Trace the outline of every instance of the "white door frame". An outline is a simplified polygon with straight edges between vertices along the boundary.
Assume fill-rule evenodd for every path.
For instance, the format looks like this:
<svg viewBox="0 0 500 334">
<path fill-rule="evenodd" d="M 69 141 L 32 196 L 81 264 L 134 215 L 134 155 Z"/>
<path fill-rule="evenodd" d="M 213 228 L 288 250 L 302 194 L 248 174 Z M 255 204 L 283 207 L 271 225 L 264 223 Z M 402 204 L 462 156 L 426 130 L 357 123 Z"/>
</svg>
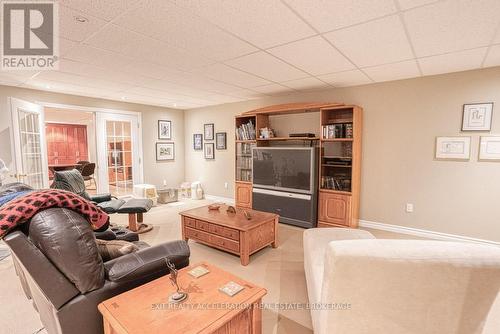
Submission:
<svg viewBox="0 0 500 334">
<path fill-rule="evenodd" d="M 11 111 L 11 122 L 12 126 L 11 131 L 11 141 L 14 147 L 13 158 L 16 171 L 15 174 L 26 173 L 20 169 L 22 169 L 21 143 L 21 139 L 19 135 L 19 116 L 17 110 L 21 109 L 29 112 L 38 114 L 39 118 L 40 143 L 42 170 L 43 187 L 47 189 L 49 185 L 48 178 L 48 166 L 47 151 L 45 133 L 45 128 L 44 111 L 42 106 L 38 104 L 15 98 L 9 96 L 8 101 Z"/>
<path fill-rule="evenodd" d="M 37 101 L 35 103 L 43 107 L 65 109 L 69 111 L 79 111 L 92 112 L 95 114 L 96 138 L 96 143 L 98 147 L 96 148 L 98 163 L 99 161 L 99 143 L 103 143 L 99 141 L 98 123 L 97 119 L 99 114 L 107 113 L 108 114 L 118 114 L 123 115 L 136 116 L 138 127 L 138 134 L 136 140 L 137 146 L 138 170 L 135 176 L 133 174 L 134 182 L 143 183 L 144 176 L 143 153 L 143 147 L 142 118 L 140 112 L 125 110 L 114 109 L 95 107 L 89 107 L 76 105 L 52 103 L 53 102 Z M 100 163 L 97 164 L 97 172 L 100 178 L 101 169 L 107 170 L 105 168 L 101 168 Z M 104 192 L 104 189 L 98 188 L 98 192 Z M 101 183 L 109 186 L 107 182 L 103 182 Z M 45 158 L 47 158 L 47 151 L 45 151 Z M 106 180 L 108 179 L 107 175 L 105 179 Z"/>
<path fill-rule="evenodd" d="M 101 185 L 100 191 L 108 193 L 109 191 L 108 157 L 107 146 L 107 136 L 106 121 L 131 122 L 131 135 L 133 164 L 132 167 L 132 176 L 133 184 L 138 184 L 143 183 L 141 173 L 142 159 L 139 154 L 138 140 L 140 136 L 140 129 L 138 125 L 138 117 L 135 115 L 128 115 L 112 113 L 96 113 L 96 126 L 97 142 L 102 144 L 97 146 L 97 152 L 98 164 L 100 167 L 98 171 L 99 184 Z"/>
</svg>

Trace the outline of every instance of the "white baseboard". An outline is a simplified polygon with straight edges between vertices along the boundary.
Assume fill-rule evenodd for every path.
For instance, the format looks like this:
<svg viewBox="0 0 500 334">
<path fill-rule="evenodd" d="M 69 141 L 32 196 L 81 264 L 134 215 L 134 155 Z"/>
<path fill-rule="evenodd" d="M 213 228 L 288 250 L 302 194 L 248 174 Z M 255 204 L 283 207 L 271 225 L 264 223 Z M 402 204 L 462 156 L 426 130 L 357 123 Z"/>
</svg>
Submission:
<svg viewBox="0 0 500 334">
<path fill-rule="evenodd" d="M 441 240 L 450 241 L 470 242 L 474 243 L 497 246 L 500 246 L 500 242 L 474 238 L 464 236 L 449 234 L 427 230 L 420 229 L 400 226 L 381 223 L 363 220 L 359 220 L 359 226 L 362 227 L 381 230 L 398 233 L 416 236 L 425 238 Z"/>
<path fill-rule="evenodd" d="M 217 201 L 218 202 L 222 202 L 233 205 L 235 204 L 235 202 L 234 198 L 229 198 L 217 196 L 209 195 L 205 195 L 205 198 L 211 200 Z"/>
</svg>

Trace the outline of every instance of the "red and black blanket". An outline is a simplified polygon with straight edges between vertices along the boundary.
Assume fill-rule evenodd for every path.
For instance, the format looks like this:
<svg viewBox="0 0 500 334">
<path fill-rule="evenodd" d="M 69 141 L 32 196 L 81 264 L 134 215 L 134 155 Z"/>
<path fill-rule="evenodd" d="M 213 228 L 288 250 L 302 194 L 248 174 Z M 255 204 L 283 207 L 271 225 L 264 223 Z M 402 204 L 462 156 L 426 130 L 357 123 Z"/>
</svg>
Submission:
<svg viewBox="0 0 500 334">
<path fill-rule="evenodd" d="M 108 219 L 108 215 L 93 203 L 71 192 L 62 190 L 48 189 L 44 190 L 30 192 L 11 201 L 0 207 L 0 239 L 2 239 L 9 231 L 22 224 L 28 221 L 38 212 L 52 207 L 66 208 L 77 212 L 83 215 L 89 222 L 95 231 L 107 223 Z"/>
</svg>

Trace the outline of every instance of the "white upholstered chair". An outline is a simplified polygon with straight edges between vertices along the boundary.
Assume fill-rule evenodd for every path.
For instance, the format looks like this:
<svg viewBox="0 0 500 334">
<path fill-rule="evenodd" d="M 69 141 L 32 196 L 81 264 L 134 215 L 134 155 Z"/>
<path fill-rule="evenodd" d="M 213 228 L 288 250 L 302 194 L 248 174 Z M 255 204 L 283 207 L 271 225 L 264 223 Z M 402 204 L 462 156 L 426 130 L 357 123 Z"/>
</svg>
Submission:
<svg viewBox="0 0 500 334">
<path fill-rule="evenodd" d="M 309 302 L 321 306 L 311 311 L 315 334 L 345 334 L 372 333 L 395 334 L 467 334 L 484 333 L 483 329 L 491 312 L 492 306 L 500 291 L 500 248 L 468 243 L 419 240 L 388 240 L 376 239 L 367 231 L 342 229 L 312 229 L 304 231 L 304 260 Z"/>
</svg>

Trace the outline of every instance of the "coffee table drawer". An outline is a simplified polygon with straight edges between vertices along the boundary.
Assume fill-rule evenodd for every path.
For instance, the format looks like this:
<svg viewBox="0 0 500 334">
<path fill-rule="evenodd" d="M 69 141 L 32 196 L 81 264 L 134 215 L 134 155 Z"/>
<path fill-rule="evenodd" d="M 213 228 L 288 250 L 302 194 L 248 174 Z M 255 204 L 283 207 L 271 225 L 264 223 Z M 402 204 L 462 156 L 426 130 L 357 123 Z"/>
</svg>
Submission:
<svg viewBox="0 0 500 334">
<path fill-rule="evenodd" d="M 189 228 L 190 227 L 186 227 L 185 230 L 185 234 L 187 238 L 189 238 L 197 240 L 206 242 L 210 242 L 210 236 L 208 233 L 201 231 Z"/>
<path fill-rule="evenodd" d="M 209 223 L 204 221 L 196 220 L 196 229 L 201 230 L 206 232 L 210 232 L 209 226 L 212 225 Z"/>
<path fill-rule="evenodd" d="M 187 217 L 183 217 L 185 226 L 191 227 L 192 228 L 196 228 L 196 223 L 195 219 Z"/>
<path fill-rule="evenodd" d="M 209 232 L 215 234 L 228 238 L 238 241 L 239 241 L 239 231 L 237 230 L 218 225 L 213 224 L 209 224 Z"/>
<path fill-rule="evenodd" d="M 222 248 L 236 252 L 239 252 L 239 243 L 237 242 L 213 235 L 209 235 L 209 242 L 214 245 Z"/>
</svg>

